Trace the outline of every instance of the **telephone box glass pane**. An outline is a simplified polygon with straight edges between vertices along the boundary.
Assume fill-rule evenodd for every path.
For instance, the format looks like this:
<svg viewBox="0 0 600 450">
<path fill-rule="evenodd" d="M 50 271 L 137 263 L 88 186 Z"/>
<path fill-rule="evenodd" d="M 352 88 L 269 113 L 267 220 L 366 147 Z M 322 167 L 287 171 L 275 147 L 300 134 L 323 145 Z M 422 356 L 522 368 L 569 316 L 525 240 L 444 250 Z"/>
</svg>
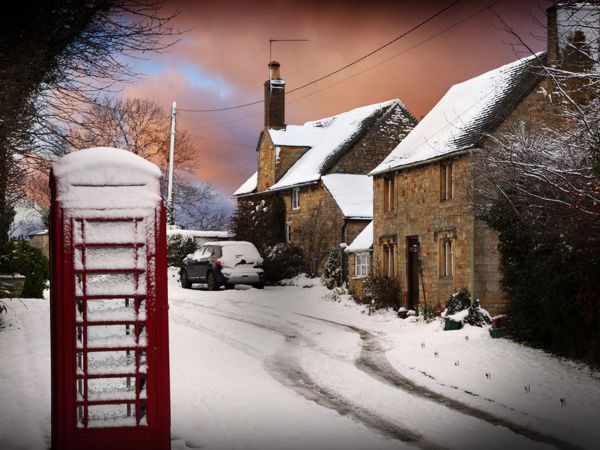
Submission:
<svg viewBox="0 0 600 450">
<path fill-rule="evenodd" d="M 136 221 L 123 221 L 107 222 L 86 220 L 83 232 L 81 221 L 75 221 L 75 244 L 88 243 L 133 243 L 142 242 L 141 237 L 145 234 L 136 232 Z"/>
<path fill-rule="evenodd" d="M 107 374 L 122 374 L 135 373 L 136 366 L 135 363 L 135 351 L 100 351 L 98 352 L 91 352 L 87 353 L 88 373 L 92 375 Z M 142 368 L 140 365 L 140 372 Z"/>
<path fill-rule="evenodd" d="M 117 299 L 109 299 L 87 300 L 87 322 L 112 321 L 124 321 L 128 320 L 133 321 L 136 319 L 135 306 L 134 298 L 119 298 Z"/>
<path fill-rule="evenodd" d="M 107 347 L 105 348 L 131 347 L 136 346 L 136 340 L 134 327 L 131 325 L 100 325 L 96 326 L 87 326 L 87 344 L 89 348 Z"/>
<path fill-rule="evenodd" d="M 86 290 L 85 294 L 90 295 L 132 295 L 145 293 L 145 276 L 138 276 L 134 273 L 121 273 L 115 272 L 113 273 L 87 273 Z M 77 295 L 84 295 L 83 288 L 83 282 L 76 284 Z M 135 279 L 138 278 L 137 284 Z"/>
<path fill-rule="evenodd" d="M 86 247 L 85 251 L 80 247 L 75 249 L 75 270 L 92 269 L 117 269 L 132 268 L 143 269 L 145 263 L 144 258 L 137 258 L 138 247 Z M 85 254 L 85 265 L 83 260 Z"/>
<path fill-rule="evenodd" d="M 120 377 L 116 378 L 93 378 L 88 380 L 88 400 L 94 401 L 103 400 L 134 400 L 136 396 L 136 381 L 135 377 Z"/>
<path fill-rule="evenodd" d="M 135 404 L 110 404 L 108 405 L 92 405 L 88 406 L 88 427 L 92 428 L 97 427 L 119 427 L 136 426 L 136 409 Z"/>
</svg>

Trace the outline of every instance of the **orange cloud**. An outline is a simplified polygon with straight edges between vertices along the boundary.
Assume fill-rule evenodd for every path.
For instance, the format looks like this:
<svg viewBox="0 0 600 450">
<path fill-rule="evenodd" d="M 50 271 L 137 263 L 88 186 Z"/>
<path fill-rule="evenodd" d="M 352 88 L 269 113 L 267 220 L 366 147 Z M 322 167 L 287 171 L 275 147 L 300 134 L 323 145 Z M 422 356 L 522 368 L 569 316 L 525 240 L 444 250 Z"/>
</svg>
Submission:
<svg viewBox="0 0 600 450">
<path fill-rule="evenodd" d="M 307 38 L 307 43 L 274 43 L 273 58 L 279 61 L 288 91 L 350 62 L 406 31 L 450 2 L 426 0 L 417 3 L 405 1 L 340 2 L 302 1 L 209 1 L 171 2 L 182 10 L 176 24 L 180 29 L 190 29 L 170 53 L 151 59 L 160 69 L 125 88 L 124 95 L 155 98 L 168 110 L 175 99 L 180 109 L 203 109 L 229 106 L 261 99 L 267 72 L 270 38 Z M 345 71 L 287 97 L 286 118 L 287 123 L 299 123 L 335 114 L 358 106 L 399 97 L 418 118 L 422 117 L 453 83 L 462 81 L 517 58 L 512 47 L 505 43 L 510 37 L 498 28 L 499 20 L 488 11 L 466 19 L 487 4 L 477 0 L 463 1 L 417 31 L 373 56 Z M 229 195 L 256 169 L 255 143 L 262 126 L 262 104 L 250 107 L 215 113 L 196 113 L 180 111 L 177 124 L 195 136 L 199 157 L 196 172 L 200 178 L 214 183 Z M 545 39 L 534 39 L 529 33 L 546 34 L 529 13 L 544 22 L 544 9 L 551 4 L 550 0 L 531 1 L 505 0 L 494 6 L 494 10 L 516 29 L 535 50 L 545 49 Z M 460 24 L 437 37 L 432 36 L 460 22 Z M 426 39 L 430 40 L 410 50 Z"/>
</svg>

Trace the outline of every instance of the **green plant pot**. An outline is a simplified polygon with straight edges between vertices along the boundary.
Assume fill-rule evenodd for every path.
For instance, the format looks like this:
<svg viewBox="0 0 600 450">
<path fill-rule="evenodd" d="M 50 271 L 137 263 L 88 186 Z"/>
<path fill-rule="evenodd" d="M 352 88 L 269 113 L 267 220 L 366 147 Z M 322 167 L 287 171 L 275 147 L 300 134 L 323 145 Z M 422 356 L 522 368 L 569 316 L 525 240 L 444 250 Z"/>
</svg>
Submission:
<svg viewBox="0 0 600 450">
<path fill-rule="evenodd" d="M 504 330 L 500 328 L 489 328 L 489 333 L 492 338 L 500 338 L 504 336 Z"/>
<path fill-rule="evenodd" d="M 457 330 L 462 329 L 463 325 L 462 322 L 458 322 L 448 318 L 444 318 L 444 331 Z"/>
</svg>

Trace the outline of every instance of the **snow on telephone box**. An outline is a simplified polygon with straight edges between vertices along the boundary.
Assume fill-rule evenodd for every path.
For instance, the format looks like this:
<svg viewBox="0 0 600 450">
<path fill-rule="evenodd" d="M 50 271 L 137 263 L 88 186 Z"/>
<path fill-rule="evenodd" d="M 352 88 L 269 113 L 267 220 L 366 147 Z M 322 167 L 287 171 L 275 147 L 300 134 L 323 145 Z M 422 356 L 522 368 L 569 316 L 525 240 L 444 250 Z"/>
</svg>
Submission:
<svg viewBox="0 0 600 450">
<path fill-rule="evenodd" d="M 169 377 L 165 209 L 160 196 L 161 172 L 155 165 L 127 151 L 113 148 L 92 148 L 71 153 L 55 163 L 52 170 L 51 251 L 52 444 L 53 450 L 74 449 L 161 449 L 170 449 L 170 390 Z"/>
</svg>

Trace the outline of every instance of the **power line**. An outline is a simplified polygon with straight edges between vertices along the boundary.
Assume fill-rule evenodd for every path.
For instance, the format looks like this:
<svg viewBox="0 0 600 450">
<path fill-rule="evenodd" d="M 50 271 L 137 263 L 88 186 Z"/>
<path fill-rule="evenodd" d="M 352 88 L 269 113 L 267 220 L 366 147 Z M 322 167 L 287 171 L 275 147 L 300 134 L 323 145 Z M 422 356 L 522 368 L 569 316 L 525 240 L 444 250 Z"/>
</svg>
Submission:
<svg viewBox="0 0 600 450">
<path fill-rule="evenodd" d="M 356 77 L 377 67 L 399 56 L 403 55 L 416 48 L 434 39 L 444 33 L 450 31 L 450 30 L 459 26 L 465 22 L 491 8 L 504 0 L 496 0 L 472 14 L 466 17 L 433 35 L 432 35 L 408 48 L 385 59 L 347 77 L 310 93 L 287 102 L 289 104 L 297 102 L 301 100 L 317 94 L 330 88 Z"/>
<path fill-rule="evenodd" d="M 331 72 L 307 83 L 291 90 L 286 93 L 289 94 L 305 88 L 309 86 L 332 76 L 362 61 L 389 46 L 420 28 L 460 2 L 460 0 L 456 0 L 426 19 L 400 35 L 357 59 Z M 263 103 L 263 99 L 256 101 L 234 106 L 210 109 L 191 109 L 179 108 L 179 111 L 201 113 L 224 111 L 241 108 L 258 104 Z"/>
<path fill-rule="evenodd" d="M 321 92 L 331 87 L 338 85 L 389 61 L 408 52 L 453 29 L 474 17 L 480 14 L 504 0 L 496 0 L 472 14 L 462 19 L 439 32 L 396 54 L 368 67 L 363 70 L 341 80 L 301 97 L 292 100 L 286 103 L 291 104 Z M 193 128 L 191 130 L 212 128 L 233 123 L 255 117 L 263 114 L 263 112 L 259 112 L 244 116 L 229 120 Z"/>
</svg>

